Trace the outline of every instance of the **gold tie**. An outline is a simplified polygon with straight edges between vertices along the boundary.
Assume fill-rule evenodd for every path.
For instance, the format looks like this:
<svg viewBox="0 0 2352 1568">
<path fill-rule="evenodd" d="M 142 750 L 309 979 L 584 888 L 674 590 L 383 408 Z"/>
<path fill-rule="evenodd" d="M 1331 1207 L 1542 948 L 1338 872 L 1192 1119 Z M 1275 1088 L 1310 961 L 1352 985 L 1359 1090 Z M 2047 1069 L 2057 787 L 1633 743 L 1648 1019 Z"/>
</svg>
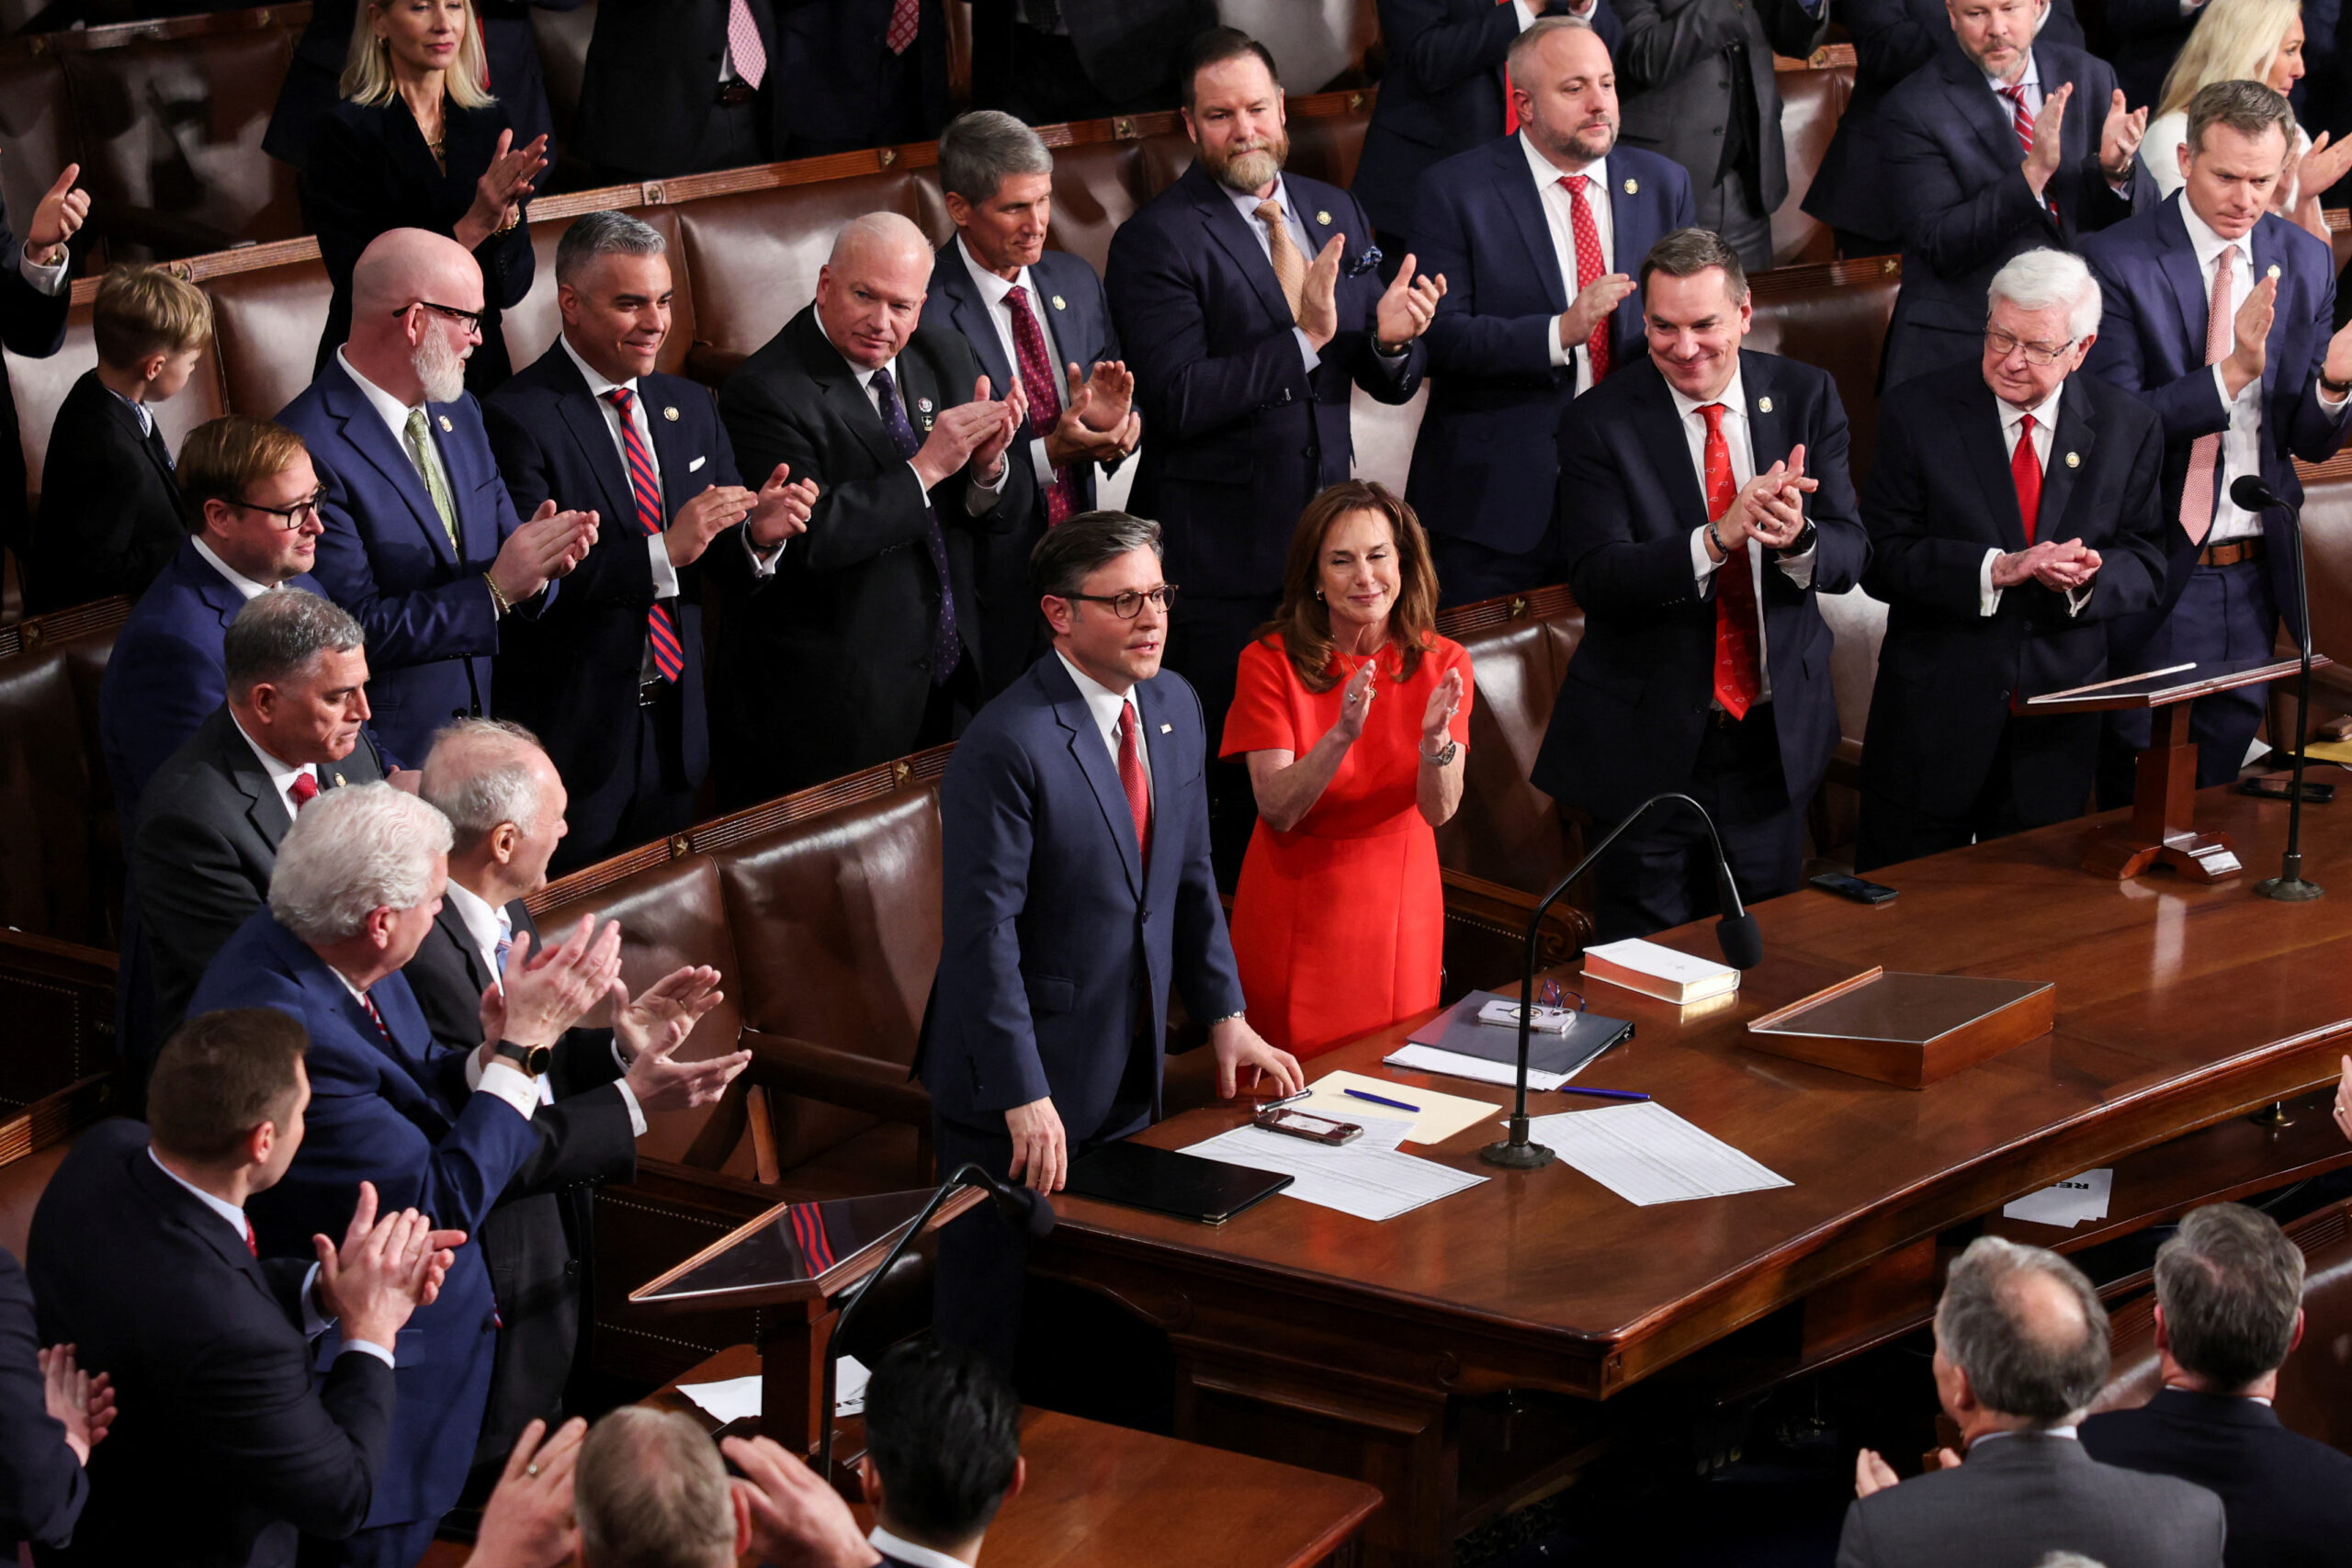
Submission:
<svg viewBox="0 0 2352 1568">
<path fill-rule="evenodd" d="M 1256 207 L 1255 215 L 1267 226 L 1271 264 L 1285 300 L 1296 320 L 1299 314 L 1306 265 L 1289 231 L 1284 212 L 1278 201 L 1267 200 Z"/>
<path fill-rule="evenodd" d="M 454 554 L 460 554 L 453 508 L 435 465 L 432 460 L 427 414 L 422 407 L 410 410 L 406 426 L 406 436 L 411 448 L 411 457 L 419 472 Z"/>
</svg>

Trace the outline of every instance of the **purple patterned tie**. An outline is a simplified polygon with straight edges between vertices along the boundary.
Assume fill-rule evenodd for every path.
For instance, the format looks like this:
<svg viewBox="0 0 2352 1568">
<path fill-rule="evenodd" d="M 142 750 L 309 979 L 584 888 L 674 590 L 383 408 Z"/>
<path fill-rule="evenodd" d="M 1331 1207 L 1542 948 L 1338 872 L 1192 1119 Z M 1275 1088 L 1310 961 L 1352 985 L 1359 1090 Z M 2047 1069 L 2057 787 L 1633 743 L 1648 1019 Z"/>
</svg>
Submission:
<svg viewBox="0 0 2352 1568">
<path fill-rule="evenodd" d="M 934 636 L 932 660 L 934 683 L 944 684 L 959 662 L 963 649 L 942 530 L 934 508 L 926 504 L 927 547 L 940 586 L 940 610 Z M 888 368 L 876 369 L 870 383 L 876 396 L 879 415 L 900 458 L 910 461 L 923 445 L 910 424 L 900 403 Z"/>
</svg>

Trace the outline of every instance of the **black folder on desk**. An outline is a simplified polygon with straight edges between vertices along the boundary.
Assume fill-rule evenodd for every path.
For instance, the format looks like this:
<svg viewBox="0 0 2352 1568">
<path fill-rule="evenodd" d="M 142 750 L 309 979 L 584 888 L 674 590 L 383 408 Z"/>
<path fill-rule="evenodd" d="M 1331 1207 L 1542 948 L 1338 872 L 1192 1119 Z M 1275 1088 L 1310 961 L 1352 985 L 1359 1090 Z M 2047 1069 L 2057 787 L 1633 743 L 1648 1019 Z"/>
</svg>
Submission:
<svg viewBox="0 0 2352 1568">
<path fill-rule="evenodd" d="M 1125 1141 L 1106 1144 L 1072 1163 L 1065 1189 L 1072 1196 L 1081 1196 L 1213 1224 L 1222 1223 L 1293 1183 L 1295 1177 Z"/>
</svg>

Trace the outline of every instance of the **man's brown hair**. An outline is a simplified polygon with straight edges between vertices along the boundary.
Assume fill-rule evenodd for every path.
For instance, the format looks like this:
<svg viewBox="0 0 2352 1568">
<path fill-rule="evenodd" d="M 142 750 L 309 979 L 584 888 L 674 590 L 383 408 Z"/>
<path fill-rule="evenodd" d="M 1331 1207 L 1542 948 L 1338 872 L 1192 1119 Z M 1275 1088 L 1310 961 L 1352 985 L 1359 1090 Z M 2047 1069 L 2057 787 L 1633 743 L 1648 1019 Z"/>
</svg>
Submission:
<svg viewBox="0 0 2352 1568">
<path fill-rule="evenodd" d="M 153 1142 L 161 1152 L 200 1165 L 214 1165 L 233 1158 L 250 1132 L 266 1121 L 283 1126 L 298 1086 L 297 1068 L 307 1052 L 307 1035 L 298 1021 L 272 1008 L 246 1008 L 206 1012 L 187 1021 L 161 1048 L 148 1083 L 148 1112 Z"/>
<path fill-rule="evenodd" d="M 209 421 L 192 430 L 182 444 L 176 471 L 190 533 L 201 533 L 206 502 L 219 500 L 243 504 L 254 487 L 287 468 L 298 456 L 307 456 L 307 447 L 299 434 L 271 421 L 241 415 L 229 415 Z"/>
</svg>

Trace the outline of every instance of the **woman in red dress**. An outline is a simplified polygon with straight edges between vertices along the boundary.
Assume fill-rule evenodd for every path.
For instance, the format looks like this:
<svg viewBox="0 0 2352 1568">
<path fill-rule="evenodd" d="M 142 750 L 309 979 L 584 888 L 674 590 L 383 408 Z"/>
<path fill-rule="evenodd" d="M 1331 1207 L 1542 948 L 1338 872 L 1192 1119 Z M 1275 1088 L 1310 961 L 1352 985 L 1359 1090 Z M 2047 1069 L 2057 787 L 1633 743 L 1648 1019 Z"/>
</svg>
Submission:
<svg viewBox="0 0 2352 1568">
<path fill-rule="evenodd" d="M 1438 1003 L 1444 919 L 1434 833 L 1459 804 L 1473 682 L 1467 651 L 1433 631 L 1439 592 L 1426 536 L 1410 506 L 1379 484 L 1351 480 L 1328 489 L 1309 503 L 1293 537 L 1277 617 L 1242 654 L 1220 754 L 1246 757 L 1260 814 L 1235 897 L 1230 931 L 1251 1021 L 1270 1043 L 1305 1058 Z"/>
</svg>

